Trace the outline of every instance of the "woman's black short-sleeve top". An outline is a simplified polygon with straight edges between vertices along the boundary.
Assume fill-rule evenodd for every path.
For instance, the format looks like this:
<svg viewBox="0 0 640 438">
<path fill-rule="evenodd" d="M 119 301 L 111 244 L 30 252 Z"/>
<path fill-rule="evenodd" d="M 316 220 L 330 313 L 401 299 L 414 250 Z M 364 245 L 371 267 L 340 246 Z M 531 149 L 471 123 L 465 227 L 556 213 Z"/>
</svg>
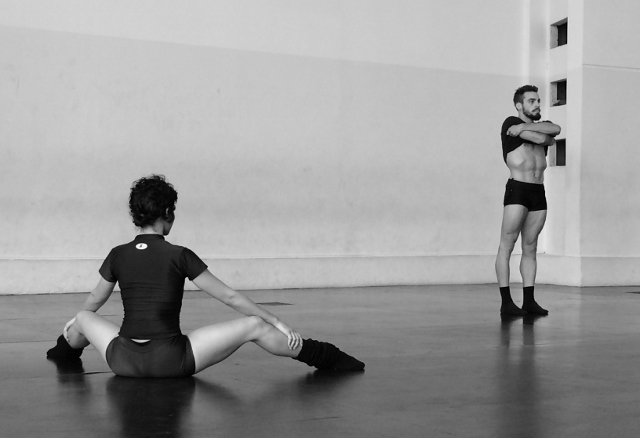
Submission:
<svg viewBox="0 0 640 438">
<path fill-rule="evenodd" d="M 180 325 L 180 318 L 185 278 L 194 279 L 208 267 L 197 255 L 187 248 L 167 243 L 163 236 L 155 234 L 140 234 L 131 242 L 113 248 L 98 271 L 105 280 L 119 283 L 124 309 L 124 318 L 120 332 L 121 336 L 136 339 L 161 339 L 181 334 Z"/>
</svg>

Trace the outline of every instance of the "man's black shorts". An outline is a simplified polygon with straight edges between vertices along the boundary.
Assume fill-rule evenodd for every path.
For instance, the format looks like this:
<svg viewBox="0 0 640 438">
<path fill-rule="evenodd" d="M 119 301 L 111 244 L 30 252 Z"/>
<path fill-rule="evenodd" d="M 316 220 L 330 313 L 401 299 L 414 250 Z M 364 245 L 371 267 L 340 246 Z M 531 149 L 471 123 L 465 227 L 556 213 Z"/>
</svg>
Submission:
<svg viewBox="0 0 640 438">
<path fill-rule="evenodd" d="M 509 179 L 506 185 L 504 200 L 504 206 L 515 204 L 522 205 L 530 211 L 534 211 L 547 210 L 547 204 L 544 186 L 543 184 L 528 183 L 519 181 L 513 179 Z"/>
<path fill-rule="evenodd" d="M 195 371 L 195 362 L 191 344 L 187 336 L 179 335 L 170 338 L 154 340 L 142 343 L 135 342 L 127 338 L 118 336 L 111 341 L 106 350 L 106 357 L 108 365 L 116 375 L 127 377 L 185 377 L 193 375 Z"/>
</svg>

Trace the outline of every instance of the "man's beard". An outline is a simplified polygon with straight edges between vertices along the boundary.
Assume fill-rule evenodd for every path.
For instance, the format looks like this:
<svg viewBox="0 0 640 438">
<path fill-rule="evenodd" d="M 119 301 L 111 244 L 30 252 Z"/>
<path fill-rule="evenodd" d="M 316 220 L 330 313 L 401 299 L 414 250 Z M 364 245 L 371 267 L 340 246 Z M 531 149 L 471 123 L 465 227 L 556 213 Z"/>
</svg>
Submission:
<svg viewBox="0 0 640 438">
<path fill-rule="evenodd" d="M 524 114 L 526 116 L 533 121 L 537 121 L 541 119 L 541 112 L 538 112 L 535 114 L 528 112 L 525 111 Z"/>
</svg>

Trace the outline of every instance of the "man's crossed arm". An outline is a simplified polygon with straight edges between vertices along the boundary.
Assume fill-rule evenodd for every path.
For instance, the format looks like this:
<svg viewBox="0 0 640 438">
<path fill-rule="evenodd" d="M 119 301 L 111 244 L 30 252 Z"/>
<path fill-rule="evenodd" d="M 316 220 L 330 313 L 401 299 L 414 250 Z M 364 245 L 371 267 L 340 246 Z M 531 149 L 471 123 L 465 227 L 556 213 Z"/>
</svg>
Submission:
<svg viewBox="0 0 640 438">
<path fill-rule="evenodd" d="M 530 143 L 542 146 L 552 146 L 555 142 L 554 137 L 558 135 L 561 131 L 561 127 L 549 121 L 543 121 L 545 122 L 519 124 L 511 126 L 507 131 L 507 135 L 515 137 L 519 137 Z"/>
</svg>

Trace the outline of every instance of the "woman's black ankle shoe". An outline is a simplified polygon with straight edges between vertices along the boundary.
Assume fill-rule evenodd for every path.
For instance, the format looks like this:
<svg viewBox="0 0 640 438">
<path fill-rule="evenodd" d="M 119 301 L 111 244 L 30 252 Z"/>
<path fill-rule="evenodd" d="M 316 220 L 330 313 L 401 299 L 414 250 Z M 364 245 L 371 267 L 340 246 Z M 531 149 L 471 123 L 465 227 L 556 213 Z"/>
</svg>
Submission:
<svg viewBox="0 0 640 438">
<path fill-rule="evenodd" d="M 337 347 L 330 343 L 317 341 L 312 339 L 305 339 L 299 354 L 295 359 L 304 363 L 322 370 L 359 371 L 363 370 L 365 366 L 364 363 L 338 349 Z"/>
<path fill-rule="evenodd" d="M 79 359 L 84 349 L 76 349 L 72 348 L 66 340 L 61 334 L 57 340 L 56 346 L 47 351 L 47 358 L 59 360 L 72 360 Z"/>
</svg>

